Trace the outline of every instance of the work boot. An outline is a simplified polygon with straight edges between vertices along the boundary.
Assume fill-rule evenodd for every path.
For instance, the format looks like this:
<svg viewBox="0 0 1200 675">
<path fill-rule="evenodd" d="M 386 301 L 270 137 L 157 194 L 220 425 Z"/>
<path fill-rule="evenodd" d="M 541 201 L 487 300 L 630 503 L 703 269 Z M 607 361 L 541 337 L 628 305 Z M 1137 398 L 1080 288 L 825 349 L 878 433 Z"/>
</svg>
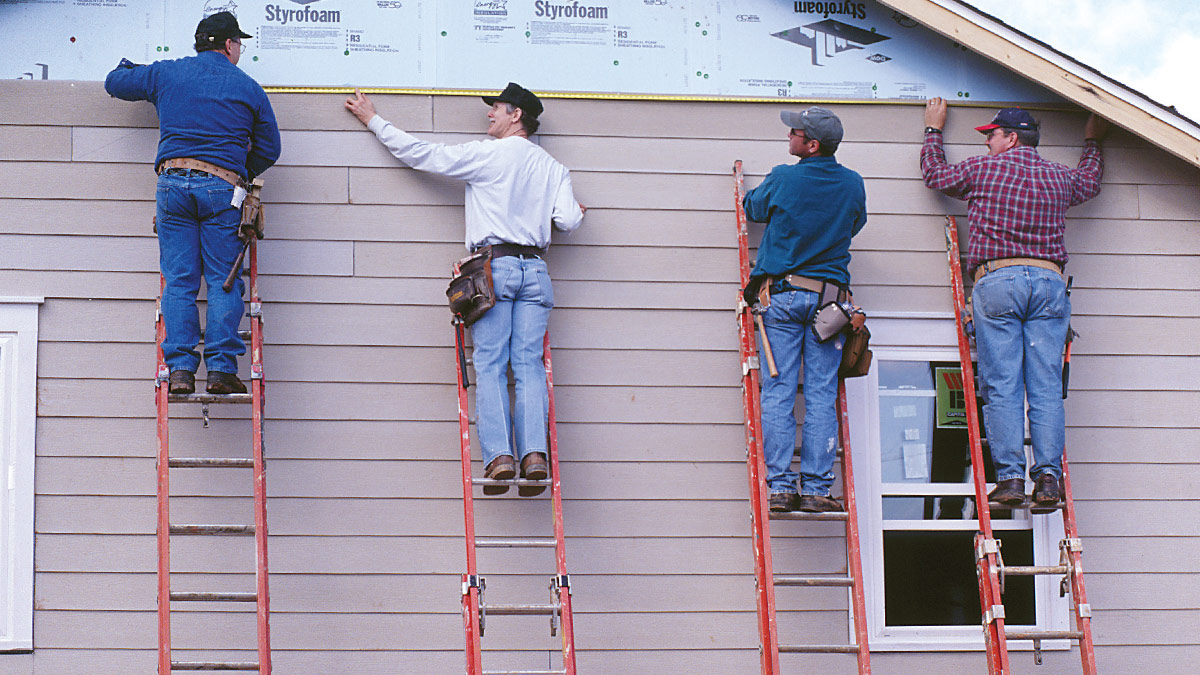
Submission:
<svg viewBox="0 0 1200 675">
<path fill-rule="evenodd" d="M 232 394 L 243 394 L 247 393 L 247 389 L 244 383 L 238 378 L 236 374 L 217 371 L 210 371 L 208 375 L 207 392 L 211 394 L 223 395 Z"/>
<path fill-rule="evenodd" d="M 546 455 L 540 452 L 529 452 L 521 461 L 521 477 L 527 480 L 545 480 L 548 475 L 548 466 Z M 535 496 L 541 494 L 545 489 L 546 485 L 535 485 L 531 486 L 519 486 L 518 491 L 519 496 Z"/>
<path fill-rule="evenodd" d="M 828 495 L 812 495 L 806 494 L 800 496 L 799 509 L 804 512 L 812 513 L 833 512 L 843 512 L 844 509 L 840 502 Z"/>
<path fill-rule="evenodd" d="M 496 480 L 512 480 L 516 475 L 515 459 L 510 455 L 504 454 L 497 457 L 489 463 L 485 469 L 485 478 Z M 485 485 L 482 490 L 485 495 L 492 496 L 506 493 L 510 486 L 506 484 L 499 485 Z"/>
<path fill-rule="evenodd" d="M 1039 475 L 1035 480 L 1033 494 L 1034 506 L 1032 510 L 1035 513 L 1048 513 L 1057 509 L 1061 494 L 1060 485 L 1060 480 L 1051 473 L 1046 472 Z"/>
<path fill-rule="evenodd" d="M 988 495 L 989 502 L 997 502 L 1009 506 L 1020 506 L 1025 502 L 1024 481 L 1022 478 L 1016 478 L 998 481 L 995 488 Z"/>
<path fill-rule="evenodd" d="M 168 389 L 169 394 L 178 395 L 186 395 L 195 393 L 195 380 L 194 373 L 189 371 L 180 369 L 169 372 Z"/>
<path fill-rule="evenodd" d="M 797 510 L 799 502 L 799 494 L 792 492 L 776 492 L 770 494 L 769 501 L 769 511 L 777 513 L 785 513 Z"/>
</svg>

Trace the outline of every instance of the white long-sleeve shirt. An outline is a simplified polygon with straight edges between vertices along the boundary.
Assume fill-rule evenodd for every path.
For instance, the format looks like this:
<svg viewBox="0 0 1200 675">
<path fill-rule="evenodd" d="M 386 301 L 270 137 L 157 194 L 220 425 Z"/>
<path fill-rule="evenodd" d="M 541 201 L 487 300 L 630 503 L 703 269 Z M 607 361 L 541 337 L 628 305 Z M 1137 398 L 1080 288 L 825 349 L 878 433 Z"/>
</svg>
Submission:
<svg viewBox="0 0 1200 675">
<path fill-rule="evenodd" d="M 581 224 L 583 214 L 573 194 L 569 171 L 539 146 L 520 136 L 450 145 L 425 142 L 397 128 L 376 114 L 368 123 L 368 127 L 393 155 L 412 168 L 460 179 L 466 181 L 465 204 L 466 244 L 469 250 L 490 244 L 508 243 L 546 248 L 550 243 L 551 225 L 565 232 L 571 232 Z"/>
</svg>

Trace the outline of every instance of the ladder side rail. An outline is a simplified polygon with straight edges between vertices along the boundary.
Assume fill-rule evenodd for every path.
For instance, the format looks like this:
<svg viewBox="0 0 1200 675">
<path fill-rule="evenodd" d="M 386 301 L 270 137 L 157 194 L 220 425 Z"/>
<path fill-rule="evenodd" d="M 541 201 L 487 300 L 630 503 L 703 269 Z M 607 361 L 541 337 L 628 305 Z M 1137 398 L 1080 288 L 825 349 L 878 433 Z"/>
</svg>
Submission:
<svg viewBox="0 0 1200 675">
<path fill-rule="evenodd" d="M 761 427 L 760 388 L 761 369 L 750 367 L 757 356 L 752 313 L 739 294 L 738 303 L 739 348 L 743 371 L 742 388 L 747 450 L 747 461 L 755 573 L 756 604 L 760 645 L 760 668 L 762 675 L 780 675 L 779 651 L 775 605 L 773 566 L 770 544 L 770 530 Z M 739 278 L 743 289 L 748 282 L 750 273 L 748 237 L 748 225 L 742 203 L 745 191 L 741 160 L 736 160 L 733 166 L 737 236 L 739 251 Z"/>
<path fill-rule="evenodd" d="M 560 607 L 560 618 L 562 630 L 562 650 L 565 675 L 575 675 L 576 670 L 570 584 L 560 583 L 569 579 L 567 571 L 565 553 L 565 536 L 560 479 L 556 421 L 556 410 L 553 380 L 553 371 L 549 330 L 544 337 L 544 350 L 543 355 L 546 377 L 548 404 L 548 444 L 551 485 L 551 494 L 553 505 L 553 522 L 557 579 L 557 590 Z"/>
<path fill-rule="evenodd" d="M 859 675 L 871 675 L 869 641 L 869 632 L 867 627 L 856 496 L 851 451 L 849 418 L 845 379 L 839 379 L 838 394 L 839 430 L 842 452 L 844 501 L 847 514 L 846 527 L 848 564 L 853 583 L 851 590 L 855 638 Z"/>
<path fill-rule="evenodd" d="M 1096 675 L 1097 669 L 1091 627 L 1091 612 L 1086 593 L 1082 564 L 1082 552 L 1076 546 L 1069 546 L 1066 552 L 1070 565 L 1070 580 L 1076 628 L 1083 635 L 1078 639 L 1083 675 Z M 1070 542 L 1078 541 L 1079 537 L 1076 521 L 1069 467 L 1064 448 L 1062 464 L 1064 491 L 1063 497 L 1064 505 L 1062 511 L 1065 537 Z"/>
<path fill-rule="evenodd" d="M 468 395 L 462 361 L 457 355 L 455 359 L 457 377 L 458 411 L 464 506 L 464 526 L 467 571 L 462 577 L 462 608 L 466 645 L 466 675 L 482 675 L 481 641 L 479 620 L 480 592 L 477 571 L 472 472 L 471 467 L 471 448 L 468 413 Z M 461 322 L 453 324 L 455 329 L 456 350 L 460 353 L 465 347 L 465 328 Z"/>
<path fill-rule="evenodd" d="M 165 280 L 160 273 L 160 291 L 156 315 L 156 377 L 155 386 L 156 416 L 157 470 L 156 498 L 157 502 L 157 573 L 158 675 L 171 675 L 170 585 L 170 528 L 168 500 L 169 496 L 169 443 L 168 386 L 169 370 L 165 363 L 162 347 L 166 335 L 165 322 L 161 306 L 165 285 Z"/>
<path fill-rule="evenodd" d="M 250 279 L 251 379 L 253 474 L 256 562 L 258 670 L 261 675 L 270 675 L 272 664 L 269 620 L 270 616 L 268 550 L 268 536 L 266 512 L 266 501 L 264 439 L 263 429 L 264 425 L 265 387 L 262 350 L 263 344 L 261 305 L 258 289 L 257 239 L 251 237 L 248 248 Z"/>
<path fill-rule="evenodd" d="M 1001 603 L 998 573 L 998 554 L 993 551 L 981 552 L 982 540 L 995 541 L 992 529 L 983 460 L 974 376 L 970 347 L 963 323 L 963 312 L 965 308 L 965 293 L 962 275 L 956 218 L 947 215 L 945 229 L 949 274 L 955 315 L 954 320 L 964 389 L 966 414 L 977 514 L 980 530 L 975 539 L 975 552 L 977 572 L 980 585 L 981 611 L 983 617 L 985 644 L 988 656 L 989 674 L 994 675 L 1009 675 L 1009 667 L 1003 617 L 994 616 L 992 608 Z"/>
</svg>

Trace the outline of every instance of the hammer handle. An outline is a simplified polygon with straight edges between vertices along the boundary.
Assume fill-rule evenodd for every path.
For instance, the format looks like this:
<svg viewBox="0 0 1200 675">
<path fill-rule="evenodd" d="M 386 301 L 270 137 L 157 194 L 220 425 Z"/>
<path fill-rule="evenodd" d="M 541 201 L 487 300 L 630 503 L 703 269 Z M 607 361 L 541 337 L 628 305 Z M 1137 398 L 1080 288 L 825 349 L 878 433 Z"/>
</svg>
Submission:
<svg viewBox="0 0 1200 675">
<path fill-rule="evenodd" d="M 227 293 L 231 291 L 237 277 L 240 273 L 243 265 L 243 261 L 250 244 L 251 239 L 248 238 L 238 255 L 227 277 L 222 285 L 222 289 Z"/>
</svg>

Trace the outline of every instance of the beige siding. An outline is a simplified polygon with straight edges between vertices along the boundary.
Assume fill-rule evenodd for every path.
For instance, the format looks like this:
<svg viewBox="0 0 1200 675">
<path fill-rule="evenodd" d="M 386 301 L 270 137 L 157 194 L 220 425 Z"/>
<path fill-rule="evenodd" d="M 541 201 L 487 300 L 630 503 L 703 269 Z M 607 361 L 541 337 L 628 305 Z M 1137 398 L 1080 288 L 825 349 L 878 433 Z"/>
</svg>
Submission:
<svg viewBox="0 0 1200 675">
<path fill-rule="evenodd" d="M 551 257 L 558 308 L 552 320 L 569 567 L 573 575 L 580 673 L 751 673 L 757 665 L 740 389 L 732 306 L 737 288 L 730 167 L 742 158 L 751 187 L 787 155 L 775 104 L 551 100 L 539 142 L 571 168 L 578 198 L 591 209 L 580 231 L 556 238 Z M 454 673 L 462 668 L 459 589 L 463 550 L 452 339 L 443 302 L 447 269 L 462 253 L 462 185 L 400 167 L 341 107 L 342 95 L 272 94 L 286 147 L 279 166 L 267 173 L 268 235 L 260 250 L 266 327 L 268 477 L 276 673 Z M 97 83 L 0 82 L 0 288 L 5 295 L 47 296 L 40 317 L 37 453 L 35 653 L 0 656 L 0 672 L 31 675 L 151 672 L 154 666 L 155 475 L 152 376 L 157 254 L 152 232 L 156 122 L 152 106 L 112 100 Z M 1196 445 L 1200 390 L 1200 171 L 1118 130 L 1107 143 L 1102 196 L 1070 212 L 1068 233 L 1076 327 L 1068 433 L 1101 670 L 1179 673 L 1200 656 L 1200 537 Z M 919 177 L 920 109 L 914 106 L 835 105 L 849 132 L 839 158 L 866 177 L 871 216 L 853 251 L 856 297 L 872 312 L 949 312 L 941 216 L 965 214 L 964 204 L 925 190 Z M 399 126 L 447 144 L 481 138 L 483 108 L 475 97 L 379 96 L 379 111 Z M 179 538 L 173 545 L 177 588 L 247 590 L 253 555 L 248 540 Z M 236 522 L 250 517 L 244 476 L 192 470 L 173 473 L 174 515 L 178 521 Z M 224 607 L 200 606 L 177 612 L 179 657 L 252 659 L 250 618 Z M 847 618 L 842 591 L 779 592 L 781 636 L 791 641 L 844 641 Z M 480 560 L 492 601 L 541 602 L 553 563 L 545 551 L 485 551 Z M 557 645 L 540 618 L 488 622 L 488 668 L 549 668 Z M 845 553 L 836 525 L 777 527 L 774 551 L 778 572 L 834 570 Z M 247 456 L 245 412 L 221 409 L 204 430 L 194 409 L 173 420 L 171 442 L 178 453 Z M 477 502 L 480 534 L 547 535 L 546 501 L 507 498 Z M 941 675 L 982 669 L 980 653 L 876 653 L 875 672 Z M 1070 165 L 1077 161 L 1082 112 L 1044 112 L 1044 156 Z M 984 111 L 956 108 L 946 132 L 950 159 L 963 159 L 981 149 L 972 125 Z M 1076 672 L 1077 651 L 1048 653 L 1040 670 L 1026 654 L 1013 655 L 1014 673 Z M 852 674 L 851 660 L 838 656 L 784 656 L 786 670 Z M 883 340 L 909 345 L 947 334 L 945 321 L 925 320 Z"/>
</svg>

